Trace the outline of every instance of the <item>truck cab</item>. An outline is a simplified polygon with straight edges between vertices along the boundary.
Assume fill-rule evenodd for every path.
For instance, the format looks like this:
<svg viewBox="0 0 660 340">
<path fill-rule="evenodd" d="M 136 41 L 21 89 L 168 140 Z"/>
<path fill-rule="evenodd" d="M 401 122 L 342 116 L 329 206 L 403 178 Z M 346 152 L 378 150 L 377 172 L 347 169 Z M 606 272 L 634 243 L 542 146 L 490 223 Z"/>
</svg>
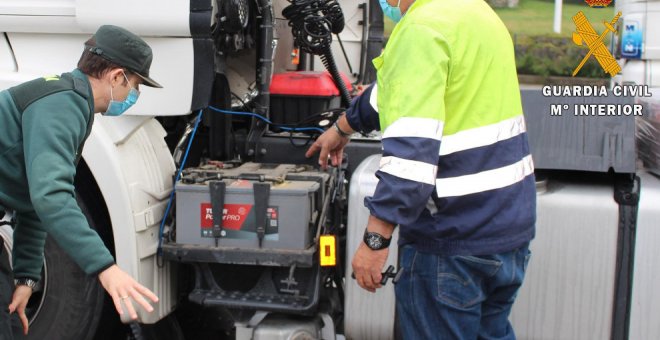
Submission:
<svg viewBox="0 0 660 340">
<path fill-rule="evenodd" d="M 163 89 L 143 88 L 139 102 L 122 117 L 114 119 L 97 115 L 92 132 L 86 143 L 76 178 L 77 196 L 82 209 L 115 257 L 117 264 L 161 298 L 153 313 L 139 312 L 139 320 L 142 325 L 167 324 L 155 331 L 145 326 L 147 331 L 172 335 L 170 317 L 189 287 L 181 277 L 184 265 L 163 259 L 160 247 L 173 226 L 173 216 L 162 224 L 174 185 L 173 178 L 183 162 L 184 151 L 180 148 L 192 139 L 191 129 L 200 112 L 205 112 L 188 161 L 192 166 L 208 160 L 234 161 L 285 162 L 274 158 L 295 152 L 298 161 L 306 162 L 302 148 L 280 147 L 293 139 L 306 143 L 311 134 L 274 132 L 259 119 L 224 114 L 207 109 L 210 105 L 223 110 L 250 111 L 266 119 L 270 117 L 271 79 L 279 74 L 307 72 L 316 79 L 329 76 L 324 71 L 328 60 L 302 50 L 292 34 L 290 22 L 282 13 L 290 3 L 286 1 L 202 0 L 167 2 L 149 0 L 136 2 L 124 0 L 111 2 L 90 0 L 24 1 L 2 0 L 0 4 L 0 88 L 4 89 L 32 79 L 73 70 L 82 52 L 84 43 L 103 23 L 121 26 L 143 37 L 152 48 L 154 57 L 150 73 L 163 85 Z M 31 322 L 29 338 L 93 339 L 116 338 L 118 319 L 108 308 L 108 298 L 95 278 L 86 278 L 53 242 L 48 241 L 43 277 L 27 309 Z M 335 72 L 350 86 L 373 81 L 375 72 L 369 61 L 379 53 L 382 46 L 382 15 L 378 6 L 370 2 L 332 1 L 313 1 L 312 5 L 327 5 L 339 9 L 335 32 L 330 34 L 327 49 L 334 56 Z M 296 93 L 280 93 L 273 98 L 286 104 L 286 110 L 296 103 Z M 296 124 L 307 115 L 320 113 L 302 110 L 301 116 L 284 117 L 274 123 Z M 5 227 L 0 231 L 11 248 L 11 228 Z M 328 110 L 331 98 L 320 98 L 321 105 L 313 109 Z M 312 17 L 323 17 L 324 13 L 311 13 Z M 377 151 L 377 143 L 370 148 Z"/>
<path fill-rule="evenodd" d="M 316 160 L 303 157 L 307 145 L 336 118 L 359 87 L 376 80 L 371 61 L 383 47 L 383 16 L 377 1 L 336 0 L 192 0 L 188 1 L 0 0 L 0 90 L 45 75 L 74 70 L 84 43 L 102 23 L 122 26 L 146 39 L 154 52 L 151 75 L 163 85 L 163 90 L 143 87 L 139 102 L 120 118 L 97 116 L 77 170 L 76 185 L 78 203 L 115 258 L 118 265 L 161 298 L 153 313 L 139 312 L 139 324 L 123 325 L 96 278 L 87 277 L 52 240 L 47 241 L 42 279 L 29 303 L 30 339 L 114 339 L 140 335 L 148 339 L 181 339 L 186 338 L 289 339 L 396 339 L 394 292 L 390 283 L 373 295 L 359 288 L 351 278 L 350 258 L 361 241 L 368 214 L 362 200 L 374 192 L 381 148 L 378 135 L 354 136 L 343 165 L 325 172 L 314 167 Z M 659 178 L 635 164 L 634 122 L 625 119 L 595 120 L 549 117 L 549 106 L 558 103 L 534 91 L 522 91 L 523 105 L 537 168 L 538 218 L 529 271 L 510 318 L 520 339 L 660 339 L 660 324 L 654 321 L 660 302 L 657 286 L 658 231 L 660 188 Z M 654 19 L 657 2 L 616 1 L 623 12 L 617 45 L 623 72 L 612 81 L 660 87 L 654 66 L 658 61 Z M 295 26 L 322 17 L 326 34 Z M 12 229 L 2 225 L 0 235 L 11 250 Z M 321 254 L 335 254 L 335 265 L 321 266 Z M 392 247 L 387 265 L 397 266 L 396 247 Z M 317 39 L 331 36 L 330 42 L 317 50 Z M 241 230 L 242 223 L 252 217 L 254 229 Z M 321 234 L 331 235 L 329 243 L 321 243 Z M 327 6 L 325 12 L 304 7 Z M 296 40 L 311 32 L 311 39 Z"/>
</svg>

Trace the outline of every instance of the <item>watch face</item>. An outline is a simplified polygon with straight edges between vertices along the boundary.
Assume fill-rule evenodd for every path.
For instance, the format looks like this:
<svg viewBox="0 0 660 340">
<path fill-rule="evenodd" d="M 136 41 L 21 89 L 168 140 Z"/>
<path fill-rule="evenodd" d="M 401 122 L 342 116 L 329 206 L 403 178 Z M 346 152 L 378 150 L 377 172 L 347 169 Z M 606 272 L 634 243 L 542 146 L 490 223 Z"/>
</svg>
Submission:
<svg viewBox="0 0 660 340">
<path fill-rule="evenodd" d="M 370 234 L 367 239 L 368 243 L 368 246 L 373 249 L 378 249 L 382 246 L 382 242 L 381 238 L 376 235 Z"/>
<path fill-rule="evenodd" d="M 379 250 L 384 249 L 388 247 L 391 239 L 385 238 L 381 235 L 377 233 L 373 232 L 369 232 L 365 229 L 365 234 L 363 240 L 368 247 L 373 250 Z"/>
</svg>

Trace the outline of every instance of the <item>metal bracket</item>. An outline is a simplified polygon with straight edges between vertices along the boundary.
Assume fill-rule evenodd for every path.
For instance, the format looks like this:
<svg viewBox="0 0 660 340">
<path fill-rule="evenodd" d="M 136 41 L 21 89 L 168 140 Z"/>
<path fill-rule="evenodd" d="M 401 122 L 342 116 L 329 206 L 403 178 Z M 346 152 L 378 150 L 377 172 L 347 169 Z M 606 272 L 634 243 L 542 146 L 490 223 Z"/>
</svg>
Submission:
<svg viewBox="0 0 660 340">
<path fill-rule="evenodd" d="M 215 239 L 215 246 L 218 247 L 218 238 L 226 236 L 226 231 L 223 230 L 223 223 L 224 201 L 226 189 L 226 183 L 223 181 L 209 181 L 209 190 L 211 198 L 212 211 L 213 219 L 213 230 L 212 232 Z"/>
<path fill-rule="evenodd" d="M 254 183 L 253 188 L 255 205 L 254 205 L 256 217 L 256 230 L 259 244 L 259 248 L 261 248 L 265 234 L 267 219 L 267 211 L 270 193 L 270 183 Z"/>
<path fill-rule="evenodd" d="M 297 287 L 298 283 L 295 279 L 294 275 L 296 267 L 296 264 L 293 264 L 290 268 L 289 272 L 289 276 L 284 280 L 279 281 L 284 284 L 286 284 L 286 288 L 281 289 L 281 292 L 290 294 L 295 295 L 299 295 L 300 292 L 299 289 L 292 289 L 292 286 Z"/>
</svg>

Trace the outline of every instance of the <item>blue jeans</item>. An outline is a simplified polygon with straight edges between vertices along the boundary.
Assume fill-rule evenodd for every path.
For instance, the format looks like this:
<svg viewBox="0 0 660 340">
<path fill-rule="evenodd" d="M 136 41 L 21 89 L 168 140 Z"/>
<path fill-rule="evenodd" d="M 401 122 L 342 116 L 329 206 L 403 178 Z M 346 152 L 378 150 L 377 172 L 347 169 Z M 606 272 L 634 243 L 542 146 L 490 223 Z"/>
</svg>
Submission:
<svg viewBox="0 0 660 340">
<path fill-rule="evenodd" d="M 404 271 L 395 287 L 398 317 L 403 339 L 408 340 L 436 339 L 449 340 L 478 339 L 515 339 L 515 335 L 508 318 L 518 290 L 522 283 L 530 254 L 528 244 L 515 250 L 495 255 L 479 256 L 441 256 L 417 252 L 412 246 L 403 246 L 400 250 L 400 267 Z"/>
</svg>

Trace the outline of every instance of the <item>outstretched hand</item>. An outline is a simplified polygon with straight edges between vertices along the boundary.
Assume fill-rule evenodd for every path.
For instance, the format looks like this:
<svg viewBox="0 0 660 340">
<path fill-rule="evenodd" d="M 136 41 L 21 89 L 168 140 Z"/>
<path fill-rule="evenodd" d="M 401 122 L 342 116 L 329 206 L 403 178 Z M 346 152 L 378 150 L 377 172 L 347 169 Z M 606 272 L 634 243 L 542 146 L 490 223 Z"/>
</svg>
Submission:
<svg viewBox="0 0 660 340">
<path fill-rule="evenodd" d="M 128 312 L 131 319 L 137 319 L 137 314 L 133 304 L 133 300 L 148 312 L 152 312 L 153 308 L 146 298 L 155 303 L 159 301 L 158 297 L 148 289 L 140 284 L 125 272 L 120 269 L 117 265 L 113 265 L 99 274 L 99 279 L 102 285 L 112 298 L 116 309 L 120 315 L 124 315 L 122 303 Z"/>
<path fill-rule="evenodd" d="M 327 169 L 328 157 L 330 157 L 331 163 L 333 166 L 337 166 L 341 165 L 345 145 L 349 142 L 349 138 L 341 136 L 334 128 L 330 128 L 323 133 L 310 147 L 307 151 L 305 155 L 308 159 L 320 151 L 319 158 L 319 164 L 322 169 Z"/>
</svg>

